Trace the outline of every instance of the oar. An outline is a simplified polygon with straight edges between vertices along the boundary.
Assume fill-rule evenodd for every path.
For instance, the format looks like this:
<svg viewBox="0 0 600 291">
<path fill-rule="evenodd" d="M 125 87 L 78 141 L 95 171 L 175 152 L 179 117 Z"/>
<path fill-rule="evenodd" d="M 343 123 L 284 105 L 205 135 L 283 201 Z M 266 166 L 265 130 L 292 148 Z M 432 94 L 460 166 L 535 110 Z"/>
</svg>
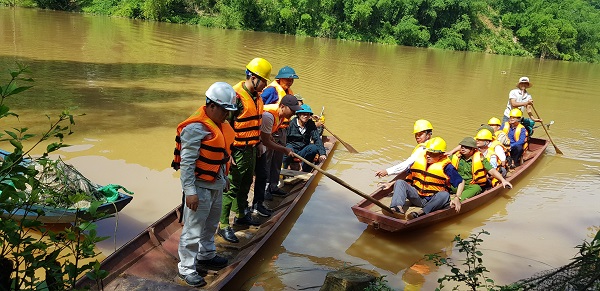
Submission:
<svg viewBox="0 0 600 291">
<path fill-rule="evenodd" d="M 546 127 L 543 126 L 542 128 L 543 128 L 547 135 L 550 141 L 554 147 L 557 154 L 563 154 L 562 151 L 560 151 L 553 141 L 546 128 Z M 533 104 L 531 104 L 531 106 L 533 109 L 538 118 L 541 119 L 540 115 L 539 114 L 535 108 Z"/>
<path fill-rule="evenodd" d="M 312 167 L 319 172 L 333 180 L 351 191 L 368 200 L 372 202 L 378 206 L 383 210 L 390 213 L 390 214 L 395 215 L 396 213 L 390 208 L 381 203 L 380 201 L 370 196 L 351 186 L 339 178 L 323 170 L 310 162 L 299 155 L 293 152 L 294 157 L 299 159 L 306 164 Z"/>
<path fill-rule="evenodd" d="M 545 125 L 545 127 L 549 129 L 549 128 L 553 123 L 554 125 L 554 120 L 552 120 L 547 124 L 543 125 L 544 127 Z M 542 125 L 537 125 L 532 128 L 535 129 L 541 126 L 543 126 Z"/>
<path fill-rule="evenodd" d="M 344 145 L 345 148 L 351 153 L 360 153 L 355 149 L 349 144 L 345 142 L 335 134 L 331 131 L 323 124 L 323 128 L 329 132 L 331 134 Z"/>
</svg>

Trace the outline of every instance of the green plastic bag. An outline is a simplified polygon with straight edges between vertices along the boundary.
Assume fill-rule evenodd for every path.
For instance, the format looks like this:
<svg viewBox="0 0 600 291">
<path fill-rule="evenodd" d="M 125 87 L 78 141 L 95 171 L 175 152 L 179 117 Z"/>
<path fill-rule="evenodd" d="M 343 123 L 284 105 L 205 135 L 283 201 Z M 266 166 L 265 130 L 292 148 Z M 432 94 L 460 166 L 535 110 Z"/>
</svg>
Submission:
<svg viewBox="0 0 600 291">
<path fill-rule="evenodd" d="M 107 185 L 102 187 L 97 190 L 102 193 L 106 198 L 108 202 L 112 202 L 116 201 L 119 197 L 119 190 L 122 190 L 121 189 L 125 192 L 131 195 L 135 193 L 128 190 L 124 187 L 120 185 L 114 184 L 109 184 Z"/>
</svg>

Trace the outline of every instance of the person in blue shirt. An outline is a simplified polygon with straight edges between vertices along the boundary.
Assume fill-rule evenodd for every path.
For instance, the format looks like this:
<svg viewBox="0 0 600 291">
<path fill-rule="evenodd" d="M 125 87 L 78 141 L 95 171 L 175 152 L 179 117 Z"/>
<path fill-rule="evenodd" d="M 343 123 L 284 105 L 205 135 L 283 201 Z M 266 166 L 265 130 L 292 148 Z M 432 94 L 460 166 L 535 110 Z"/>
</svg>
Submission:
<svg viewBox="0 0 600 291">
<path fill-rule="evenodd" d="M 521 124 L 522 112 L 517 108 L 511 110 L 510 114 L 509 121 L 503 124 L 501 130 L 504 131 L 510 140 L 510 159 L 507 159 L 507 163 L 510 170 L 511 169 L 521 165 L 522 161 L 523 153 L 527 150 L 528 146 L 528 132 L 526 128 Z"/>
</svg>

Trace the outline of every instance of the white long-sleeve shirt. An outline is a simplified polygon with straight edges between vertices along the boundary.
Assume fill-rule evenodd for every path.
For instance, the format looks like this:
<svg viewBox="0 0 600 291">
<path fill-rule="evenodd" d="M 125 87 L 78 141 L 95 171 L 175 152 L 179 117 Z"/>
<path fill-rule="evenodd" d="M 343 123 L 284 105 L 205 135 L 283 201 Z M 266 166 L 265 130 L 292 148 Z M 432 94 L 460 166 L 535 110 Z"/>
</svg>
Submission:
<svg viewBox="0 0 600 291">
<path fill-rule="evenodd" d="M 386 172 L 390 175 L 396 175 L 404 172 L 409 169 L 418 157 L 422 156 L 424 151 L 425 151 L 425 147 L 424 146 L 420 146 L 416 148 L 408 159 L 404 161 L 399 164 L 386 169 Z"/>
</svg>

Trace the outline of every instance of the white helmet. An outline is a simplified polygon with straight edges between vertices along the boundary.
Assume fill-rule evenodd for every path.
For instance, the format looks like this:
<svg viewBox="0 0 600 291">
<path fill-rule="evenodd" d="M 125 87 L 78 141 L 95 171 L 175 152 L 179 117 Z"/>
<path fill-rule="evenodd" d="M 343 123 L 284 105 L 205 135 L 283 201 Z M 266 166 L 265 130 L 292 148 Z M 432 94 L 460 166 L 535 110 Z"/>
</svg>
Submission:
<svg viewBox="0 0 600 291">
<path fill-rule="evenodd" d="M 205 94 L 208 99 L 216 103 L 226 109 L 232 111 L 237 110 L 237 100 L 236 93 L 232 86 L 225 82 L 216 82 L 210 86 L 207 90 Z"/>
</svg>

